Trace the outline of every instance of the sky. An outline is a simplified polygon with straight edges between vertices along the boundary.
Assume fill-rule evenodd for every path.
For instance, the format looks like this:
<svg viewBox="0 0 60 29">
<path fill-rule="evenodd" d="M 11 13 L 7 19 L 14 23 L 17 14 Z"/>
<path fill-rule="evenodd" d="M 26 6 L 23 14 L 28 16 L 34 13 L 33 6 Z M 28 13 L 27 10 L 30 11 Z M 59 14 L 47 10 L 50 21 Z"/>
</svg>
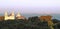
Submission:
<svg viewBox="0 0 60 29">
<path fill-rule="evenodd" d="M 30 13 L 43 14 L 60 14 L 60 0 L 0 0 L 0 13 L 4 13 L 6 11 L 9 13 L 11 13 L 13 10 L 16 14 L 19 10 L 19 12 L 24 14 L 25 13 Z"/>
</svg>

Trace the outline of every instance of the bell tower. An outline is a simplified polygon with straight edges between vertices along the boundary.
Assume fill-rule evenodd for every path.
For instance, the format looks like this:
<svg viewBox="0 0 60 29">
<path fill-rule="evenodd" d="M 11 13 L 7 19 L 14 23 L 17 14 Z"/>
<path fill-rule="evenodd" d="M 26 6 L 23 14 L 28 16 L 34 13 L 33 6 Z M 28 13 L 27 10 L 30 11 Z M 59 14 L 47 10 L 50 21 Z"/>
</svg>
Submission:
<svg viewBox="0 0 60 29">
<path fill-rule="evenodd" d="M 16 19 L 25 19 L 24 15 L 23 17 L 19 12 L 16 14 Z"/>
<path fill-rule="evenodd" d="M 22 15 L 18 12 L 16 16 L 17 17 L 21 16 Z"/>
<path fill-rule="evenodd" d="M 4 19 L 7 20 L 8 14 L 9 13 L 5 12 Z"/>
<path fill-rule="evenodd" d="M 5 12 L 5 17 L 4 15 L 6 21 L 7 20 L 14 20 L 15 19 L 14 12 L 12 12 L 9 16 L 7 12 Z"/>
<path fill-rule="evenodd" d="M 14 11 L 10 14 L 9 19 L 14 20 L 15 18 Z"/>
</svg>

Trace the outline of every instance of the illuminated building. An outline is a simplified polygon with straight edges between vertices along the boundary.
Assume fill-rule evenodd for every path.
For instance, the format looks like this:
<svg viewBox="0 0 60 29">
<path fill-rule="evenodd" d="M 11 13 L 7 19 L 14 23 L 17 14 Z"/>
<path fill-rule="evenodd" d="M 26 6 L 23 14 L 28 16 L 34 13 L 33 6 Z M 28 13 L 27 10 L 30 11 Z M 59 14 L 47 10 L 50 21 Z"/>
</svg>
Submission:
<svg viewBox="0 0 60 29">
<path fill-rule="evenodd" d="M 12 12 L 9 16 L 7 12 L 5 12 L 5 20 L 14 20 L 15 19 L 14 12 Z"/>
<path fill-rule="evenodd" d="M 16 16 L 16 19 L 25 19 L 25 17 L 23 16 L 18 12 Z"/>
</svg>

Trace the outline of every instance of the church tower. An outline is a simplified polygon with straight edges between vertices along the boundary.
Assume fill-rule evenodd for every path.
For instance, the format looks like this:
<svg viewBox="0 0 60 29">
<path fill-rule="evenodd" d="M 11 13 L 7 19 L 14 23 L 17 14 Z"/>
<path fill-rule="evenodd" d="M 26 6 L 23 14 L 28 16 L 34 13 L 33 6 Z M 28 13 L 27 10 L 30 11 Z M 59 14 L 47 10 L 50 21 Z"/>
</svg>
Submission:
<svg viewBox="0 0 60 29">
<path fill-rule="evenodd" d="M 10 14 L 13 16 L 14 16 L 14 11 Z"/>
<path fill-rule="evenodd" d="M 18 12 L 16 15 L 16 19 L 24 19 L 24 17 Z"/>
<path fill-rule="evenodd" d="M 15 19 L 14 12 L 12 12 L 9 16 L 7 12 L 5 12 L 5 20 L 14 20 Z"/>
<path fill-rule="evenodd" d="M 7 20 L 9 19 L 6 17 L 8 17 L 8 13 L 6 12 L 5 11 L 4 19 Z"/>
<path fill-rule="evenodd" d="M 16 16 L 17 17 L 21 16 L 22 15 L 18 12 Z"/>
<path fill-rule="evenodd" d="M 14 12 L 12 12 L 9 17 L 11 20 L 14 20 L 15 18 Z"/>
</svg>

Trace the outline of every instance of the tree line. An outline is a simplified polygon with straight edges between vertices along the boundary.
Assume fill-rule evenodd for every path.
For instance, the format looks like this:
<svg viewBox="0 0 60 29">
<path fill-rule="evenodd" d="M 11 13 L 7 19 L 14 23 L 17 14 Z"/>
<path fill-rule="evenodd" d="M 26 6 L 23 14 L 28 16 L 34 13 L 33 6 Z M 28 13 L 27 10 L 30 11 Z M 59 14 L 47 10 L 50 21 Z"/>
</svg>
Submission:
<svg viewBox="0 0 60 29">
<path fill-rule="evenodd" d="M 41 22 L 41 20 L 37 17 L 39 16 L 33 16 L 35 17 L 30 17 L 27 19 L 18 19 L 12 20 L 0 21 L 0 29 L 50 29 L 50 27 L 49 27 L 47 22 L 45 21 Z M 60 23 L 58 24 L 54 26 L 53 25 L 54 29 L 60 29 Z M 54 24 L 60 22 L 60 20 L 54 19 L 52 19 L 52 20 Z"/>
</svg>

